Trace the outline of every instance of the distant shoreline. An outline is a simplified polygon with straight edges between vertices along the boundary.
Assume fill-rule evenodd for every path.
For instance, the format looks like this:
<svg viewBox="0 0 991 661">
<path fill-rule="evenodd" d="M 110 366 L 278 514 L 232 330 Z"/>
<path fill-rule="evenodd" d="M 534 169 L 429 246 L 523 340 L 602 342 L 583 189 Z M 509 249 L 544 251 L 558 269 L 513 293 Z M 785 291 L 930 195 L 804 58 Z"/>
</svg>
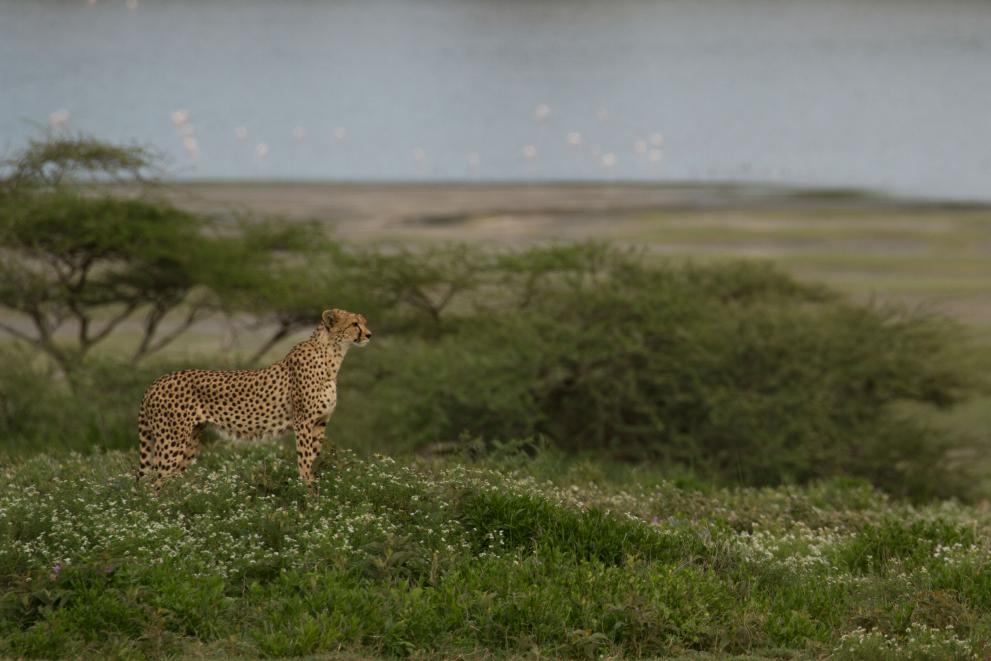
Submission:
<svg viewBox="0 0 991 661">
<path fill-rule="evenodd" d="M 164 177 L 161 182 L 166 186 L 191 187 L 261 186 L 266 187 L 319 187 L 323 188 L 404 190 L 438 189 L 482 190 L 589 189 L 597 190 L 618 188 L 638 190 L 652 190 L 701 194 L 719 197 L 761 197 L 769 199 L 808 199 L 891 204 L 919 204 L 929 206 L 964 206 L 978 208 L 991 208 L 991 199 L 956 197 L 917 196 L 875 189 L 852 186 L 837 186 L 730 180 L 699 181 L 695 180 L 674 180 L 654 181 L 634 179 L 626 180 L 594 180 L 572 179 L 550 180 L 472 180 L 468 179 L 432 180 L 402 179 L 391 180 L 349 179 L 299 179 L 201 178 Z"/>
<path fill-rule="evenodd" d="M 657 210 L 790 210 L 836 209 L 840 211 L 914 209 L 991 210 L 991 202 L 910 198 L 854 188 L 819 188 L 774 184 L 754 184 L 734 182 L 594 182 L 578 181 L 540 182 L 468 181 L 349 181 L 210 179 L 199 180 L 173 179 L 160 182 L 165 196 L 181 206 L 202 211 L 237 209 L 251 212 L 281 214 L 290 217 L 320 217 L 344 219 L 431 217 L 451 214 L 617 212 Z M 113 185 L 108 188 L 126 194 L 132 189 Z"/>
</svg>

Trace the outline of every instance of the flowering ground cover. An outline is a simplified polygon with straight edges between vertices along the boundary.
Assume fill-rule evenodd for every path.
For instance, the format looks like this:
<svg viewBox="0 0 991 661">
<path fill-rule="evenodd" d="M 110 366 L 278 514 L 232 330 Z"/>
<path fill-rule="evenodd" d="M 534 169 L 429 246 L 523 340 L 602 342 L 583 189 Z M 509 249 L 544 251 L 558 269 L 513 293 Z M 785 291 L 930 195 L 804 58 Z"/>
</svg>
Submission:
<svg viewBox="0 0 991 661">
<path fill-rule="evenodd" d="M 675 484 L 648 470 L 568 459 L 552 453 L 484 459 L 398 460 L 340 452 L 335 465 L 326 464 L 314 495 L 299 484 L 288 444 L 239 447 L 218 443 L 208 447 L 186 476 L 167 485 L 158 499 L 133 485 L 134 453 L 31 457 L 4 464 L 0 479 L 0 655 L 18 657 L 292 656 L 497 658 L 513 656 L 608 657 L 705 656 L 877 658 L 985 658 L 991 651 L 991 512 L 951 502 L 921 506 L 893 500 L 860 482 L 836 480 L 801 488 L 721 489 Z"/>
</svg>

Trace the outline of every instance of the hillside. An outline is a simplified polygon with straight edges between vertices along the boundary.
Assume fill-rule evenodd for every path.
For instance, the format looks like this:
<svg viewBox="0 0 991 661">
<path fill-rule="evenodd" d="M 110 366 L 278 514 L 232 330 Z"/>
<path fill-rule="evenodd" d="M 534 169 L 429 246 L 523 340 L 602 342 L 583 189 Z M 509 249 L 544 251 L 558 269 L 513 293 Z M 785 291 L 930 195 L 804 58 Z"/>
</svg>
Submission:
<svg viewBox="0 0 991 661">
<path fill-rule="evenodd" d="M 669 655 L 870 658 L 978 658 L 991 653 L 991 516 L 986 510 L 945 502 L 921 507 L 895 501 L 859 482 L 836 480 L 804 488 L 718 489 L 681 486 L 645 469 L 565 458 L 551 451 L 529 457 L 506 449 L 485 460 L 419 460 L 409 463 L 341 451 L 336 468 L 325 463 L 317 495 L 308 495 L 296 479 L 289 444 L 248 447 L 211 444 L 187 476 L 169 485 L 158 499 L 133 487 L 134 453 L 32 457 L 6 465 L 0 475 L 0 609 L 0 655 L 20 657 L 272 656 L 323 655 L 346 658 L 390 656 L 488 658 L 508 656 L 629 657 Z"/>
</svg>

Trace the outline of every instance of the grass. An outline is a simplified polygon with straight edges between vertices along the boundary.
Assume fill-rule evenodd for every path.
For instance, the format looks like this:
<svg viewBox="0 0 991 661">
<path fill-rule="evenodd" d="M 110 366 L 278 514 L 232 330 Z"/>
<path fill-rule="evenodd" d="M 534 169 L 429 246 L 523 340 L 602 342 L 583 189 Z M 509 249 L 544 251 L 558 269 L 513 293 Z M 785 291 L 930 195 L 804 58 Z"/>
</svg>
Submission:
<svg viewBox="0 0 991 661">
<path fill-rule="evenodd" d="M 345 450 L 321 474 L 318 494 L 308 494 L 295 478 L 291 450 L 284 444 L 237 447 L 218 443 L 209 446 L 188 475 L 169 484 L 158 499 L 132 487 L 133 452 L 55 457 L 41 455 L 7 464 L 0 475 L 0 654 L 19 657 L 145 657 L 167 655 L 278 657 L 311 655 L 499 658 L 523 655 L 573 658 L 680 655 L 869 658 L 981 658 L 991 650 L 991 512 L 947 502 L 921 507 L 891 500 L 862 483 L 838 480 L 802 489 L 717 489 L 680 486 L 645 468 L 594 463 L 546 452 L 531 459 L 511 452 L 481 460 L 397 462 L 384 456 L 365 459 Z"/>
</svg>

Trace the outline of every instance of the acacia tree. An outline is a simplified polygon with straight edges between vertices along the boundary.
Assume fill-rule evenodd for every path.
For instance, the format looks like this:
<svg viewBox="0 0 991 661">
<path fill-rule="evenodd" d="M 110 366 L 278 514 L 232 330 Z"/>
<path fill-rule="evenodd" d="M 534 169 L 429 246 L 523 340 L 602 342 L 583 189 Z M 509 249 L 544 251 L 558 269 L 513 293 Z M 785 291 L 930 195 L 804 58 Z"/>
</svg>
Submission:
<svg viewBox="0 0 991 661">
<path fill-rule="evenodd" d="M 478 306 L 486 295 L 481 291 L 490 276 L 491 260 L 483 253 L 460 244 L 416 250 L 347 249 L 331 241 L 310 238 L 308 245 L 311 251 L 306 259 L 285 260 L 273 266 L 259 287 L 245 290 L 241 299 L 230 299 L 239 309 L 250 312 L 259 326 L 269 327 L 273 330 L 248 360 L 249 364 L 256 364 L 274 346 L 294 332 L 312 327 L 324 307 L 332 306 L 361 311 L 383 333 L 413 334 L 436 339 L 443 332 L 444 320 L 450 309 L 457 304 Z"/>
<path fill-rule="evenodd" d="M 177 336 L 176 329 L 160 337 L 160 318 L 185 301 L 197 282 L 193 252 L 200 223 L 197 217 L 146 201 L 87 197 L 71 190 L 18 196 L 4 205 L 0 228 L 0 251 L 4 252 L 0 273 L 0 305 L 27 318 L 29 329 L 13 320 L 0 323 L 0 328 L 36 346 L 50 356 L 67 374 L 95 346 L 144 306 L 145 331 L 136 354 L 136 359 L 165 345 Z M 71 321 L 75 324 L 75 342 L 56 341 L 56 332 Z M 190 314 L 179 328 L 191 326 L 199 306 L 192 304 Z"/>
<path fill-rule="evenodd" d="M 51 137 L 44 141 L 32 140 L 28 146 L 3 163 L 3 176 L 0 182 L 5 193 L 48 190 L 77 186 L 80 181 L 94 179 L 129 182 L 154 183 L 146 175 L 155 168 L 155 155 L 147 149 L 137 146 L 119 146 L 81 136 L 77 137 Z"/>
<path fill-rule="evenodd" d="M 224 267 L 221 261 L 213 260 L 214 272 L 208 276 L 226 314 L 246 314 L 251 317 L 250 328 L 255 331 L 271 330 L 261 344 L 246 361 L 249 365 L 257 364 L 266 353 L 279 342 L 296 331 L 313 326 L 327 307 L 365 309 L 355 305 L 355 288 L 360 289 L 360 282 L 352 278 L 346 264 L 350 264 L 339 245 L 327 239 L 317 223 L 292 222 L 277 218 L 259 219 L 243 219 L 237 227 L 244 253 L 254 257 L 229 257 L 233 259 L 254 259 L 254 268 Z"/>
<path fill-rule="evenodd" d="M 132 357 L 136 361 L 164 348 L 209 313 L 223 309 L 223 298 L 261 289 L 271 268 L 285 252 L 306 245 L 304 228 L 238 219 L 222 219 L 187 212 L 146 194 L 131 198 L 115 197 L 97 187 L 81 185 L 110 178 L 144 184 L 153 159 L 142 149 L 112 146 L 82 137 L 35 143 L 7 163 L 7 175 L 0 186 L 0 307 L 7 309 L 0 321 L 0 330 L 29 343 L 46 353 L 69 378 L 93 347 L 109 338 L 124 322 L 137 322 L 140 336 Z"/>
<path fill-rule="evenodd" d="M 360 310 L 384 334 L 415 335 L 435 342 L 450 330 L 458 315 L 479 310 L 525 309 L 539 300 L 541 291 L 564 279 L 577 283 L 594 280 L 619 261 L 623 255 L 602 244 L 540 248 L 521 253 L 489 253 L 460 244 L 415 249 L 348 249 L 324 239 L 313 253 L 314 259 L 277 264 L 258 288 L 246 289 L 242 300 L 231 299 L 239 309 L 251 312 L 256 324 L 273 330 L 248 360 L 249 364 L 256 364 L 274 346 L 293 333 L 312 326 L 322 307 L 331 306 Z"/>
<path fill-rule="evenodd" d="M 418 328 L 422 334 L 436 336 L 442 329 L 445 315 L 460 299 L 471 293 L 479 294 L 493 268 L 491 255 L 462 243 L 416 250 L 404 249 L 393 252 L 381 252 L 364 255 L 367 269 L 375 275 L 374 291 L 383 306 L 400 313 L 400 318 L 395 322 Z"/>
<path fill-rule="evenodd" d="M 295 225 L 290 236 L 281 239 L 283 255 L 266 269 L 265 277 L 253 287 L 242 287 L 226 298 L 232 311 L 247 312 L 253 319 L 253 330 L 269 329 L 268 334 L 247 360 L 248 365 L 257 364 L 275 345 L 295 332 L 313 327 L 325 308 L 335 307 L 359 311 L 379 322 L 382 311 L 374 295 L 374 274 L 368 271 L 362 252 L 345 250 L 342 246 L 325 238 L 314 225 Z M 267 245 L 281 243 L 272 234 L 272 228 L 263 225 L 260 232 L 269 234 L 262 241 Z M 302 238 L 306 246 L 293 245 Z M 259 232 L 256 225 L 252 232 Z"/>
</svg>

